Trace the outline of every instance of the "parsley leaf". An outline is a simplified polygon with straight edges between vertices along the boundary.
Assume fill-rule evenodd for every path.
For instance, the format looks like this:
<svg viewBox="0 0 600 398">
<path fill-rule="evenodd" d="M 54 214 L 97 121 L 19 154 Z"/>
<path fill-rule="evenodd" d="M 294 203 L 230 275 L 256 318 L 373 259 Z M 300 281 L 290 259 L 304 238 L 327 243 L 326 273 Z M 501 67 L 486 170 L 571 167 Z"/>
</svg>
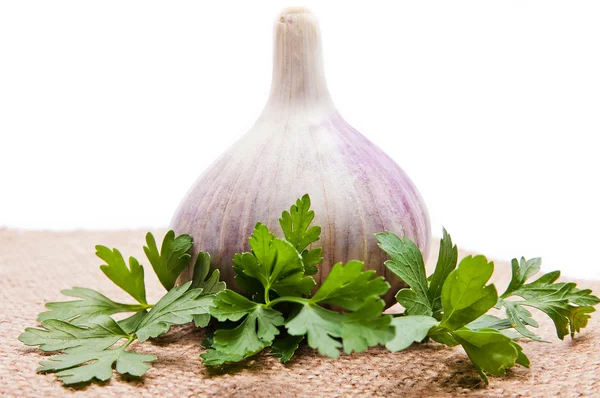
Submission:
<svg viewBox="0 0 600 398">
<path fill-rule="evenodd" d="M 244 318 L 243 322 L 233 329 L 222 329 L 215 331 L 212 347 L 221 352 L 243 357 L 251 355 L 270 345 L 279 331 L 276 327 L 283 325 L 284 319 L 281 313 L 254 302 L 231 290 L 226 290 L 216 295 L 211 308 L 211 314 L 220 321 L 237 321 Z"/>
<path fill-rule="evenodd" d="M 438 324 L 438 321 L 434 317 L 419 315 L 407 315 L 409 316 L 394 317 L 391 322 L 395 329 L 394 337 L 386 344 L 386 348 L 393 352 L 401 351 L 409 347 L 414 342 L 421 342 L 426 338 L 429 331 L 433 326 Z"/>
<path fill-rule="evenodd" d="M 155 355 L 141 354 L 125 350 L 126 344 L 118 348 L 109 350 L 103 350 L 93 349 L 82 351 L 76 351 L 66 350 L 64 355 L 55 356 L 41 362 L 41 366 L 37 371 L 44 372 L 57 372 L 56 375 L 64 384 L 75 384 L 87 382 L 96 379 L 103 381 L 111 379 L 113 371 L 113 366 L 116 362 L 116 369 L 118 373 L 140 377 L 152 366 L 148 363 L 157 360 Z"/>
<path fill-rule="evenodd" d="M 354 311 L 363 306 L 364 302 L 372 296 L 379 296 L 384 294 L 389 290 L 390 286 L 382 277 L 377 277 L 374 270 L 363 271 L 364 263 L 354 260 L 344 265 L 340 263 L 334 265 L 328 276 L 319 289 L 312 298 L 311 302 L 334 305 L 349 310 Z"/>
<path fill-rule="evenodd" d="M 392 338 L 394 330 L 390 327 L 391 315 L 380 316 L 385 304 L 380 298 L 374 296 L 365 302 L 362 307 L 353 313 L 344 314 L 332 311 L 308 302 L 295 317 L 286 323 L 286 327 L 289 334 L 298 336 L 306 335 L 309 346 L 318 350 L 320 354 L 335 358 L 339 357 L 339 349 L 343 347 L 344 351 L 348 354 L 355 352 L 363 352 L 366 348 L 379 344 L 384 344 Z M 341 337 L 341 342 L 335 339 Z"/>
<path fill-rule="evenodd" d="M 204 294 L 211 293 L 216 293 L 225 289 L 226 287 L 225 282 L 220 281 L 220 272 L 217 268 L 211 273 L 210 277 L 207 278 L 211 268 L 211 257 L 209 253 L 203 252 L 199 252 L 198 256 L 194 265 L 192 284 L 190 288 L 193 289 L 202 288 Z"/>
<path fill-rule="evenodd" d="M 118 323 L 106 315 L 101 315 L 89 320 L 86 325 L 77 325 L 60 320 L 50 319 L 42 321 L 42 329 L 28 328 L 18 338 L 26 345 L 38 346 L 44 351 L 63 351 L 63 355 L 52 357 L 41 363 L 40 371 L 55 372 L 59 379 L 66 384 L 82 383 L 93 379 L 106 380 L 112 376 L 112 366 L 116 363 L 117 372 L 140 376 L 151 367 L 148 363 L 156 359 L 154 355 L 144 355 L 124 350 L 137 338 L 141 342 L 168 332 L 170 326 L 188 323 L 194 320 L 197 326 L 206 326 L 209 320 L 208 309 L 216 293 L 209 291 L 205 292 L 201 289 L 191 289 L 191 281 L 180 287 L 175 287 L 164 296 L 150 311 L 142 310 Z M 126 338 L 125 343 L 115 348 L 115 344 Z"/>
<path fill-rule="evenodd" d="M 477 331 L 473 331 L 466 328 L 462 328 L 452 333 L 453 337 L 461 344 L 483 380 L 487 385 L 489 383 L 486 373 L 497 376 L 504 375 L 507 368 L 511 368 L 517 363 L 527 367 L 529 366 L 529 361 L 522 351 L 521 347 L 511 339 L 495 329 L 482 329 Z"/>
<path fill-rule="evenodd" d="M 276 338 L 273 343 L 271 347 L 271 355 L 275 357 L 280 359 L 281 363 L 285 363 L 289 362 L 299 347 L 301 343 L 305 336 L 299 336 L 287 335 L 284 337 Z"/>
<path fill-rule="evenodd" d="M 305 270 L 305 274 L 312 275 L 316 274 L 318 270 L 317 265 L 322 262 L 322 249 L 318 248 L 310 250 L 305 249 L 311 244 L 319 240 L 321 231 L 321 226 L 315 226 L 309 227 L 314 218 L 314 211 L 310 209 L 311 202 L 308 194 L 306 194 L 295 202 L 297 203 L 291 206 L 289 211 L 284 211 L 279 221 L 281 227 L 284 233 L 285 239 L 294 246 L 301 255 L 303 259 Z"/>
<path fill-rule="evenodd" d="M 43 312 L 39 314 L 37 320 L 41 322 L 49 319 L 66 320 L 74 324 L 81 325 L 85 324 L 100 315 L 110 315 L 125 312 L 137 312 L 150 306 L 140 304 L 138 305 L 124 304 L 115 302 L 98 292 L 87 288 L 75 287 L 69 290 L 64 290 L 60 292 L 66 296 L 82 298 L 84 300 L 78 300 L 59 302 L 50 302 L 45 305 L 50 311 Z"/>
<path fill-rule="evenodd" d="M 161 283 L 166 290 L 171 290 L 175 284 L 176 279 L 189 264 L 191 256 L 189 252 L 193 245 L 193 241 L 191 236 L 187 234 L 180 235 L 176 237 L 174 231 L 170 230 L 164 237 L 160 251 L 158 249 L 154 237 L 150 232 L 146 236 L 147 246 L 144 247 L 144 251 Z"/>
<path fill-rule="evenodd" d="M 339 356 L 339 348 L 344 348 L 345 353 L 362 352 L 367 348 L 379 344 L 385 344 L 393 335 L 393 330 L 390 326 L 391 319 L 389 315 L 381 316 L 385 303 L 378 297 L 389 289 L 389 285 L 380 277 L 375 278 L 375 274 L 371 271 L 363 271 L 364 263 L 356 261 L 351 261 L 345 266 L 337 264 L 327 277 L 320 288 L 311 299 L 289 300 L 303 305 L 299 313 L 294 317 L 286 322 L 286 328 L 289 334 L 298 336 L 306 335 L 309 346 L 318 350 L 321 354 L 335 358 Z M 355 311 L 350 313 L 339 313 L 324 308 L 319 305 L 327 303 L 334 304 Z M 361 305 L 350 303 L 351 298 Z M 277 300 L 285 301 L 285 297 Z M 334 338 L 342 338 L 340 342 Z"/>
<path fill-rule="evenodd" d="M 306 335 L 309 346 L 318 350 L 320 354 L 334 358 L 339 357 L 339 349 L 343 346 L 338 340 L 334 339 L 342 336 L 342 325 L 344 318 L 343 314 L 337 312 L 331 311 L 317 305 L 305 305 L 295 317 L 286 323 L 286 327 L 289 334 L 299 336 Z"/>
<path fill-rule="evenodd" d="M 102 315 L 90 322 L 88 326 L 77 326 L 67 322 L 51 319 L 42 322 L 42 329 L 34 328 L 26 328 L 24 333 L 19 336 L 20 341 L 29 346 L 39 346 L 40 350 L 48 352 L 69 349 L 73 352 L 93 348 L 102 350 L 111 346 L 123 338 L 128 338 L 129 334 L 122 329 L 117 322 L 108 316 Z"/>
<path fill-rule="evenodd" d="M 457 268 L 449 274 L 443 287 L 441 300 L 444 313 L 439 326 L 452 330 L 456 330 L 483 315 L 497 303 L 497 293 L 494 285 L 485 285 L 493 273 L 493 263 L 488 263 L 484 256 L 479 255 L 474 257 L 470 256 L 463 259 Z"/>
<path fill-rule="evenodd" d="M 245 357 L 241 355 L 237 355 L 224 353 L 219 351 L 215 349 L 210 348 L 200 355 L 203 360 L 203 364 L 207 366 L 218 366 L 230 363 L 238 362 L 242 361 Z"/>
<path fill-rule="evenodd" d="M 220 281 L 220 271 L 217 269 L 213 270 L 209 278 L 208 275 L 211 268 L 211 257 L 209 253 L 203 252 L 199 252 L 198 256 L 194 265 L 194 268 L 190 290 L 195 289 L 202 289 L 201 295 L 205 296 L 211 294 L 213 295 L 226 289 L 226 285 L 225 282 Z M 207 310 L 205 313 L 193 315 L 196 326 L 206 326 L 210 321 L 211 316 Z"/>
<path fill-rule="evenodd" d="M 575 333 L 579 333 L 581 329 L 586 327 L 591 315 L 588 314 L 595 312 L 595 308 L 591 306 L 583 306 L 579 307 L 571 307 L 570 310 L 569 320 L 570 332 L 572 339 Z"/>
<path fill-rule="evenodd" d="M 112 366 L 116 362 L 116 371 L 122 374 L 127 373 L 136 376 L 142 376 L 150 367 L 149 363 L 157 359 L 154 355 L 144 355 L 131 352 L 124 350 L 135 338 L 124 330 L 112 318 L 103 315 L 96 318 L 87 326 L 78 326 L 63 321 L 50 319 L 42 322 L 43 329 L 27 328 L 24 333 L 19 336 L 19 340 L 29 346 L 37 346 L 44 351 L 64 351 L 63 355 L 54 356 L 41 362 L 40 372 L 56 372 L 57 377 L 65 384 L 73 384 L 87 382 L 93 379 L 106 380 L 112 376 Z M 118 348 L 108 349 L 124 338 L 128 340 Z"/>
<path fill-rule="evenodd" d="M 502 330 L 509 329 L 513 327 L 509 320 L 501 318 L 488 314 L 483 315 L 467 325 L 468 328 L 475 331 L 482 329 L 491 329 Z"/>
<path fill-rule="evenodd" d="M 516 259 L 512 259 L 511 263 L 511 267 L 512 277 L 510 282 L 506 290 L 503 295 L 506 295 L 513 292 L 517 289 L 521 287 L 526 281 L 528 279 L 539 271 L 541 266 L 541 258 L 535 258 L 527 260 L 522 256 L 520 264 Z"/>
<path fill-rule="evenodd" d="M 144 269 L 134 257 L 129 257 L 129 269 L 127 266 L 120 252 L 116 249 L 112 250 L 104 246 L 98 245 L 96 248 L 96 255 L 107 263 L 99 267 L 105 275 L 118 286 L 124 290 L 140 303 L 147 304 L 145 287 L 144 282 Z"/>
<path fill-rule="evenodd" d="M 394 331 L 390 324 L 392 319 L 390 315 L 381 315 L 385 307 L 385 302 L 377 296 L 370 296 L 363 301 L 363 305 L 355 311 L 351 313 L 344 313 L 341 337 L 345 353 L 349 354 L 353 352 L 359 353 L 364 351 L 368 348 L 374 346 L 387 343 L 394 336 Z"/>
<path fill-rule="evenodd" d="M 175 287 L 159 300 L 141 321 L 135 331 L 138 339 L 142 342 L 150 338 L 156 337 L 169 331 L 171 325 L 180 325 L 188 323 L 194 320 L 196 326 L 205 327 L 208 323 L 209 317 L 204 317 L 209 313 L 208 309 L 212 302 L 215 295 L 211 294 L 206 294 L 200 289 L 190 289 L 192 282 L 190 281 L 180 287 Z"/>
<path fill-rule="evenodd" d="M 506 290 L 501 296 L 497 304 L 498 308 L 504 307 L 508 318 L 513 326 L 524 336 L 536 340 L 542 339 L 526 328 L 526 326 L 538 327 L 538 323 L 532 318 L 531 313 L 524 307 L 533 307 L 547 314 L 552 320 L 555 326 L 558 338 L 563 339 L 568 333 L 572 336 L 587 324 L 588 314 L 594 311 L 593 306 L 600 303 L 600 299 L 592 294 L 590 289 L 579 290 L 574 283 L 555 282 L 561 276 L 559 271 L 552 272 L 544 275 L 529 284 L 525 282 L 539 271 L 542 261 L 538 258 L 527 260 L 522 257 L 520 261 L 513 259 L 511 264 L 512 268 L 512 278 Z M 524 299 L 511 301 L 507 298 L 516 296 Z"/>
<path fill-rule="evenodd" d="M 385 262 L 386 267 L 397 275 L 411 287 L 403 289 L 398 292 L 396 296 L 397 301 L 405 308 L 407 315 L 432 315 L 432 305 L 429 298 L 428 291 L 428 287 L 422 254 L 416 245 L 409 239 L 405 237 L 400 238 L 391 232 L 376 233 L 376 237 L 379 243 L 379 247 L 387 253 L 391 259 Z"/>
<path fill-rule="evenodd" d="M 456 268 L 458 259 L 458 253 L 457 246 L 453 244 L 450 236 L 444 228 L 443 230 L 443 236 L 440 242 L 439 254 L 434 273 L 430 276 L 430 283 L 428 289 L 428 296 L 434 312 L 439 312 L 441 309 L 441 296 L 443 284 L 450 273 Z"/>
<path fill-rule="evenodd" d="M 126 318 L 117 322 L 122 329 L 127 333 L 131 334 L 135 332 L 139 326 L 139 325 L 148 312 L 147 310 L 142 310 Z"/>
<path fill-rule="evenodd" d="M 314 280 L 309 276 L 305 276 L 304 266 L 301 257 L 296 249 L 288 242 L 275 237 L 264 224 L 258 223 L 249 241 L 252 252 L 248 252 L 236 257 L 237 267 L 235 271 L 259 281 L 265 292 L 273 291 L 282 296 L 298 296 L 308 295 L 315 285 Z M 265 302 L 269 298 L 265 297 Z"/>
</svg>

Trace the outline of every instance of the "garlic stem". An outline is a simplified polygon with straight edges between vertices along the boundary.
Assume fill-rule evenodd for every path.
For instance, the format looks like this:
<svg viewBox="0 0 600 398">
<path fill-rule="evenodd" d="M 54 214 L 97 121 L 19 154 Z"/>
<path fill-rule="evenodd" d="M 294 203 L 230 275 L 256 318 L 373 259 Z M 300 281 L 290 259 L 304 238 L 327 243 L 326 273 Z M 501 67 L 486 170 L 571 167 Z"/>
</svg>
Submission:
<svg viewBox="0 0 600 398">
<path fill-rule="evenodd" d="M 270 97 L 265 112 L 279 112 L 291 108 L 313 111 L 318 108 L 327 111 L 334 109 L 327 86 L 324 72 L 321 39 L 317 19 L 310 11 L 304 8 L 289 8 L 282 11 L 274 27 L 274 38 L 273 74 Z"/>
</svg>

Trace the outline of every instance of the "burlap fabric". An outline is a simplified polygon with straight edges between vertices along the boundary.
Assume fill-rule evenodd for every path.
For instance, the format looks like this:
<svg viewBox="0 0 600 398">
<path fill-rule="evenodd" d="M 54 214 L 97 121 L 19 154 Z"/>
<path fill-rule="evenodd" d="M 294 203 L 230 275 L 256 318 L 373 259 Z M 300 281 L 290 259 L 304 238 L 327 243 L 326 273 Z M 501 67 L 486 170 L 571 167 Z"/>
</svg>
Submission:
<svg viewBox="0 0 600 398">
<path fill-rule="evenodd" d="M 0 396 L 23 396 L 58 397 L 76 395 L 129 397 L 146 396 L 271 396 L 337 397 L 348 396 L 525 396 L 540 397 L 563 396 L 600 396 L 600 316 L 593 317 L 587 329 L 574 340 L 561 341 L 556 338 L 550 322 L 544 317 L 539 333 L 550 340 L 551 344 L 523 342 L 523 348 L 533 363 L 531 368 L 516 367 L 505 377 L 491 377 L 489 387 L 482 384 L 461 348 L 447 348 L 434 343 L 411 348 L 401 353 L 390 353 L 380 347 L 334 360 L 317 355 L 313 350 L 305 349 L 287 365 L 280 364 L 277 359 L 264 355 L 244 366 L 232 369 L 226 374 L 213 373 L 203 366 L 199 358 L 203 331 L 189 326 L 177 327 L 165 336 L 133 347 L 138 352 L 155 354 L 159 359 L 141 380 L 129 380 L 116 374 L 107 383 L 96 383 L 80 388 L 65 388 L 52 374 L 42 375 L 35 372 L 39 361 L 46 355 L 35 348 L 23 346 L 16 338 L 25 327 L 36 325 L 35 316 L 43 310 L 45 302 L 65 299 L 58 291 L 75 286 L 94 288 L 114 299 L 128 301 L 127 295 L 105 278 L 98 268 L 100 263 L 94 254 L 94 245 L 101 244 L 119 248 L 124 255 L 133 255 L 141 260 L 144 231 L 121 231 L 27 232 L 0 228 Z M 149 268 L 146 277 L 149 300 L 154 301 L 164 292 Z M 509 264 L 496 262 L 495 282 L 501 290 L 509 277 Z M 600 282 L 580 282 L 581 286 L 590 287 L 600 293 Z"/>
</svg>

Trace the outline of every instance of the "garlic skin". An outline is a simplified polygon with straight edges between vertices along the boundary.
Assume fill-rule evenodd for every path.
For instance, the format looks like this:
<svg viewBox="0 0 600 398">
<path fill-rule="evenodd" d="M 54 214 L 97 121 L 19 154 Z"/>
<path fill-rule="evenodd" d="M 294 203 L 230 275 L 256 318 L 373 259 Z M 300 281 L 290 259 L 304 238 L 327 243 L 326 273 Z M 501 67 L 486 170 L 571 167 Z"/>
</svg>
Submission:
<svg viewBox="0 0 600 398">
<path fill-rule="evenodd" d="M 323 261 L 315 278 L 319 286 L 335 263 L 357 259 L 365 262 L 366 268 L 375 270 L 393 286 L 385 298 L 388 305 L 395 303 L 394 294 L 406 285 L 383 265 L 388 256 L 378 248 L 374 233 L 389 230 L 400 236 L 405 235 L 416 243 L 427 260 L 430 242 L 430 221 L 425 205 L 415 186 L 397 164 L 381 150 L 345 122 L 334 106 L 325 81 L 320 37 L 317 20 L 313 14 L 301 7 L 283 10 L 275 23 L 274 64 L 270 97 L 264 110 L 250 131 L 224 153 L 204 172 L 187 193 L 173 216 L 170 227 L 178 234 L 188 233 L 194 237 L 194 255 L 200 250 L 209 252 L 228 287 L 235 290 L 233 263 L 234 253 L 249 251 L 248 240 L 257 221 L 265 223 L 276 236 L 283 236 L 278 221 L 282 211 L 288 209 L 302 195 L 309 193 L 315 215 L 313 224 L 322 226 L 321 240 L 310 246 L 323 248 Z M 191 267 L 180 276 L 179 284 L 192 279 Z"/>
</svg>

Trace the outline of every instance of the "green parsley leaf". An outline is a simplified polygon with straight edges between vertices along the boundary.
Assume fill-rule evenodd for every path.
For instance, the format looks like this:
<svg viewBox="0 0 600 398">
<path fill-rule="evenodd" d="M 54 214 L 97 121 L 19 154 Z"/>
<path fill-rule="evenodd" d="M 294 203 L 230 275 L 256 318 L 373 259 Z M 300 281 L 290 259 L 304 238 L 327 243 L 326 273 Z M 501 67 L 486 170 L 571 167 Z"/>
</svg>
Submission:
<svg viewBox="0 0 600 398">
<path fill-rule="evenodd" d="M 74 324 L 81 325 L 87 324 L 90 320 L 102 315 L 110 315 L 125 312 L 137 312 L 150 306 L 139 304 L 133 305 L 114 302 L 95 290 L 85 288 L 75 287 L 70 290 L 64 290 L 60 292 L 66 296 L 82 298 L 84 300 L 78 300 L 59 302 L 50 302 L 45 305 L 50 311 L 40 313 L 37 320 L 41 322 L 46 320 L 53 319 L 69 321 Z"/>
<path fill-rule="evenodd" d="M 310 250 L 306 249 L 309 245 L 319 240 L 321 231 L 321 226 L 315 226 L 309 227 L 314 218 L 314 211 L 310 210 L 311 201 L 307 193 L 302 198 L 297 200 L 295 205 L 290 206 L 290 211 L 284 211 L 279 221 L 281 227 L 284 233 L 285 239 L 294 246 L 301 255 L 303 259 L 306 275 L 314 275 L 318 270 L 317 265 L 321 263 L 322 259 L 322 248 Z"/>
<path fill-rule="evenodd" d="M 301 311 L 285 325 L 289 334 L 299 336 L 306 335 L 309 346 L 318 350 L 320 354 L 333 358 L 339 357 L 339 349 L 343 344 L 334 338 L 340 338 L 342 335 L 342 325 L 344 321 L 344 315 L 340 313 L 328 310 L 313 304 L 309 304 L 302 307 Z"/>
<path fill-rule="evenodd" d="M 191 236 L 187 234 L 180 235 L 176 237 L 174 231 L 170 230 L 164 237 L 160 251 L 158 249 L 154 237 L 150 232 L 146 236 L 147 246 L 144 247 L 144 251 L 154 270 L 164 288 L 169 291 L 174 287 L 176 279 L 189 264 L 191 256 L 189 252 L 193 245 L 193 240 Z"/>
<path fill-rule="evenodd" d="M 384 294 L 389 290 L 390 286 L 383 277 L 377 277 L 374 270 L 363 271 L 364 263 L 360 261 L 353 260 L 344 265 L 340 263 L 334 265 L 328 276 L 319 289 L 311 299 L 311 302 L 335 305 L 348 310 L 354 311 L 363 306 L 366 300 L 373 296 L 380 296 Z"/>
<path fill-rule="evenodd" d="M 77 326 L 63 321 L 51 319 L 42 322 L 43 329 L 33 328 L 26 328 L 24 333 L 19 336 L 20 341 L 29 346 L 39 346 L 40 350 L 48 352 L 69 349 L 73 352 L 80 350 L 86 350 L 91 348 L 103 350 L 111 346 L 123 338 L 128 338 L 129 334 L 124 331 L 112 318 L 103 315 L 96 318 L 86 326 Z"/>
<path fill-rule="evenodd" d="M 527 280 L 539 271 L 542 261 L 538 258 L 528 260 L 521 258 L 520 262 L 515 259 L 512 260 L 512 278 L 509 285 L 498 301 L 497 308 L 504 307 L 508 318 L 516 329 L 526 337 L 536 340 L 542 339 L 528 330 L 526 326 L 538 327 L 538 323 L 532 318 L 531 313 L 524 307 L 533 307 L 546 313 L 552 320 L 555 326 L 558 338 L 563 339 L 569 332 L 572 336 L 587 324 L 587 313 L 593 312 L 588 309 L 600 302 L 599 298 L 591 294 L 589 289 L 578 290 L 575 283 L 555 282 L 561 276 L 559 271 L 550 272 L 530 283 L 526 284 Z M 525 300 L 519 300 L 509 301 L 508 298 L 517 296 Z M 584 310 L 576 310 L 576 308 L 587 308 Z"/>
<path fill-rule="evenodd" d="M 29 346 L 37 346 L 44 351 L 64 351 L 63 355 L 54 356 L 41 362 L 40 372 L 56 372 L 57 377 L 65 384 L 76 384 L 90 381 L 95 378 L 101 380 L 108 380 L 112 375 L 112 366 L 116 362 L 116 371 L 122 374 L 128 373 L 134 376 L 142 376 L 150 367 L 149 362 L 156 360 L 155 355 L 144 355 L 126 351 L 125 348 L 133 341 L 133 337 L 120 327 L 118 323 L 108 316 L 103 315 L 96 318 L 86 326 L 78 326 L 63 321 L 51 319 L 42 322 L 43 329 L 27 328 L 24 333 L 19 336 L 19 340 Z M 128 339 L 126 343 L 116 349 L 107 349 L 123 339 Z"/>
<path fill-rule="evenodd" d="M 362 352 L 367 348 L 379 344 L 384 344 L 392 338 L 393 330 L 390 326 L 391 319 L 390 315 L 381 316 L 385 303 L 376 296 L 371 299 L 366 300 L 362 307 L 353 313 L 344 314 L 332 311 L 311 303 L 307 303 L 296 316 L 286 323 L 286 327 L 289 334 L 298 336 L 306 335 L 309 346 L 318 350 L 320 354 L 335 358 L 339 357 L 339 348 L 344 348 L 345 353 Z M 341 342 L 334 338 L 341 338 Z"/>
<path fill-rule="evenodd" d="M 318 271 L 318 266 L 323 260 L 322 254 L 323 252 L 322 248 L 316 248 L 310 250 L 306 249 L 302 251 L 301 255 L 305 270 L 305 275 L 315 275 Z"/>
<path fill-rule="evenodd" d="M 203 364 L 207 366 L 218 366 L 223 365 L 229 363 L 233 363 L 242 361 L 245 357 L 241 355 L 237 355 L 224 353 L 219 351 L 215 349 L 208 349 L 200 355 L 203 360 Z"/>
<path fill-rule="evenodd" d="M 505 374 L 505 370 L 512 367 L 517 363 L 526 366 L 530 365 L 527 357 L 523 354 L 520 346 L 511 339 L 495 329 L 482 329 L 477 331 L 473 331 L 466 328 L 462 328 L 452 333 L 454 338 L 462 345 L 483 380 L 487 385 L 489 383 L 486 373 L 498 376 Z"/>
<path fill-rule="evenodd" d="M 226 289 L 226 283 L 220 281 L 220 271 L 215 268 L 209 278 L 207 278 L 211 267 L 210 254 L 205 252 L 199 252 L 199 253 L 194 266 L 194 270 L 190 290 L 195 289 L 201 289 L 203 296 L 211 294 L 215 294 Z M 197 326 L 206 326 L 210 321 L 210 314 L 208 313 L 194 315 L 194 321 Z"/>
<path fill-rule="evenodd" d="M 390 256 L 391 260 L 386 261 L 385 265 L 393 272 L 409 285 L 411 289 L 403 289 L 398 292 L 396 296 L 397 301 L 406 309 L 405 315 L 432 315 L 432 306 L 428 294 L 428 287 L 422 254 L 416 245 L 406 237 L 400 238 L 391 232 L 383 232 L 375 234 L 381 248 Z"/>
<path fill-rule="evenodd" d="M 207 325 L 209 318 L 204 316 L 209 313 L 209 307 L 214 299 L 214 294 L 203 294 L 202 289 L 190 289 L 192 282 L 190 281 L 180 287 L 174 287 L 167 294 L 161 298 L 141 321 L 135 332 L 138 339 L 142 342 L 168 332 L 172 325 L 180 325 L 188 323 L 194 320 L 196 325 L 203 327 Z"/>
<path fill-rule="evenodd" d="M 264 288 L 262 284 L 256 279 L 249 276 L 244 273 L 243 268 L 243 264 L 242 260 L 244 256 L 244 253 L 235 253 L 233 260 L 233 268 L 236 274 L 234 278 L 237 286 L 239 287 L 245 292 L 254 297 L 264 297 Z"/>
<path fill-rule="evenodd" d="M 510 322 L 511 326 L 523 336 L 538 341 L 542 341 L 542 338 L 530 331 L 526 326 L 538 327 L 539 326 L 538 322 L 533 319 L 531 313 L 523 306 L 511 301 L 506 301 L 502 300 L 509 323 Z"/>
<path fill-rule="evenodd" d="M 94 378 L 103 381 L 112 378 L 113 366 L 116 362 L 116 371 L 121 374 L 128 374 L 138 377 L 143 375 L 151 366 L 149 363 L 157 359 L 155 355 L 142 354 L 131 352 L 124 349 L 126 345 L 115 349 L 107 350 L 93 349 L 78 351 L 67 350 L 64 355 L 55 356 L 41 362 L 41 366 L 37 371 L 44 372 L 57 372 L 56 375 L 64 384 L 77 384 L 92 381 Z"/>
<path fill-rule="evenodd" d="M 147 310 L 142 310 L 137 312 L 131 316 L 117 322 L 122 329 L 127 333 L 130 334 L 134 333 L 137 328 L 148 312 Z"/>
<path fill-rule="evenodd" d="M 242 323 L 233 329 L 222 329 L 215 331 L 212 347 L 223 353 L 243 357 L 251 355 L 270 345 L 279 331 L 276 327 L 283 325 L 284 319 L 281 313 L 275 310 L 267 308 L 260 304 L 255 303 L 231 290 L 226 290 L 217 294 L 212 304 L 210 313 L 221 322 L 228 320 L 237 321 L 245 317 Z"/>
<path fill-rule="evenodd" d="M 280 337 L 275 339 L 271 347 L 271 355 L 275 357 L 280 359 L 281 363 L 285 363 L 289 362 L 298 348 L 299 348 L 300 344 L 304 338 L 304 336 L 293 336 L 288 334 L 284 337 Z"/>
<path fill-rule="evenodd" d="M 244 253 L 240 256 L 236 256 L 236 271 L 259 281 L 266 292 L 272 290 L 281 296 L 298 296 L 308 295 L 315 285 L 314 279 L 304 275 L 304 268 L 301 257 L 296 249 L 288 242 L 275 238 L 264 224 L 258 223 L 249 241 L 253 253 Z"/>
<path fill-rule="evenodd" d="M 541 258 L 535 258 L 527 260 L 522 256 L 520 263 L 516 259 L 512 259 L 511 264 L 512 277 L 509 285 L 503 295 L 506 295 L 514 291 L 519 288 L 525 283 L 527 279 L 539 272 L 541 265 Z"/>
<path fill-rule="evenodd" d="M 345 266 L 339 264 L 334 267 L 320 288 L 311 299 L 290 300 L 303 305 L 299 313 L 286 323 L 286 328 L 289 334 L 297 336 L 306 335 L 309 346 L 318 350 L 321 354 L 335 358 L 339 356 L 339 348 L 344 348 L 345 353 L 362 352 L 367 348 L 379 344 L 384 344 L 392 338 L 394 329 L 390 326 L 391 316 L 380 316 L 386 304 L 374 292 L 386 292 L 389 288 L 385 282 L 378 280 L 371 271 L 362 271 L 364 263 L 356 261 L 351 261 Z M 352 313 L 340 313 L 328 310 L 318 305 L 320 303 L 328 303 L 345 306 L 349 309 L 355 309 Z M 353 296 L 361 305 L 357 308 L 347 300 Z M 362 290 L 364 296 L 359 295 Z M 335 339 L 340 338 L 341 342 Z"/>
<path fill-rule="evenodd" d="M 195 289 L 199 288 L 203 289 L 203 294 L 216 293 L 225 289 L 226 287 L 225 282 L 220 282 L 220 272 L 218 269 L 214 269 L 210 277 L 207 278 L 211 268 L 211 257 L 209 253 L 205 252 L 199 252 L 198 256 L 194 265 L 192 284 L 190 289 Z"/>
<path fill-rule="evenodd" d="M 434 273 L 430 276 L 430 282 L 428 290 L 428 296 L 433 308 L 434 312 L 441 310 L 441 296 L 443 284 L 448 276 L 457 266 L 458 254 L 457 246 L 453 244 L 450 236 L 444 228 L 443 231 L 443 236 L 440 242 L 439 254 Z"/>
<path fill-rule="evenodd" d="M 485 314 L 468 324 L 467 328 L 474 331 L 477 331 L 481 329 L 491 329 L 502 330 L 509 329 L 513 327 L 511 323 L 508 319 L 503 319 L 489 314 Z"/>
<path fill-rule="evenodd" d="M 490 278 L 494 268 L 493 263 L 489 263 L 484 256 L 479 255 L 474 257 L 470 256 L 463 259 L 457 268 L 449 274 L 443 286 L 441 300 L 444 313 L 439 326 L 452 330 L 456 330 L 480 317 L 496 304 L 498 298 L 494 285 L 484 285 Z"/>
<path fill-rule="evenodd" d="M 409 347 L 414 342 L 421 342 L 426 338 L 429 331 L 432 327 L 438 324 L 438 321 L 433 317 L 418 315 L 407 316 L 394 317 L 391 322 L 395 329 L 394 337 L 386 343 L 386 348 L 393 352 L 401 351 Z"/>
<path fill-rule="evenodd" d="M 437 342 L 441 344 L 448 345 L 446 346 L 452 347 L 460 345 L 460 344 L 452 335 L 447 329 L 439 328 L 438 326 L 434 326 L 430 331 L 428 337 Z"/>
<path fill-rule="evenodd" d="M 591 306 L 582 306 L 578 307 L 571 307 L 569 318 L 570 334 L 573 339 L 575 333 L 579 333 L 581 329 L 586 327 L 591 315 L 588 314 L 595 312 L 595 308 Z"/>
<path fill-rule="evenodd" d="M 118 286 L 124 290 L 140 303 L 147 304 L 145 287 L 144 282 L 144 269 L 134 257 L 129 257 L 129 269 L 127 266 L 120 252 L 116 249 L 112 250 L 104 246 L 98 245 L 96 248 L 96 255 L 107 263 L 99 267 L 105 275 Z"/>
<path fill-rule="evenodd" d="M 394 328 L 390 326 L 392 318 L 390 315 L 382 315 L 386 303 L 377 296 L 370 296 L 363 301 L 363 305 L 354 312 L 343 314 L 342 332 L 341 336 L 345 354 L 350 354 L 354 352 L 360 353 L 373 346 L 387 343 L 394 335 Z"/>
</svg>

